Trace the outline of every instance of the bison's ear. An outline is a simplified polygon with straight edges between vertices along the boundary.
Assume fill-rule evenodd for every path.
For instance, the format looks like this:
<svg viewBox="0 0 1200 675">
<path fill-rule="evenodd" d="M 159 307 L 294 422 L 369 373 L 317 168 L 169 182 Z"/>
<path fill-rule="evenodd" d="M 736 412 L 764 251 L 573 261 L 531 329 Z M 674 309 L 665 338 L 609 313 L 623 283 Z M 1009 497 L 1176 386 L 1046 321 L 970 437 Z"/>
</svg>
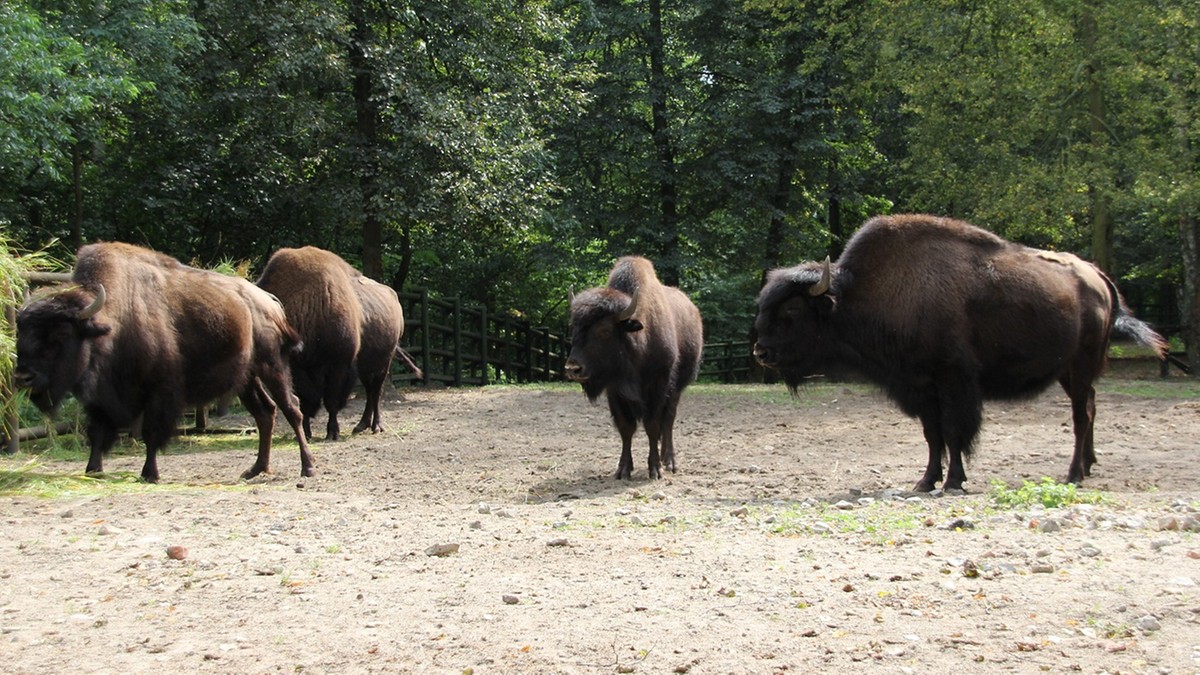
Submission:
<svg viewBox="0 0 1200 675">
<path fill-rule="evenodd" d="M 79 331 L 81 335 L 86 338 L 93 338 L 103 336 L 111 332 L 112 327 L 105 323 L 99 322 L 94 318 L 90 318 L 79 322 Z"/>
<path fill-rule="evenodd" d="M 642 323 L 636 319 L 630 318 L 619 321 L 617 325 L 620 330 L 624 332 L 636 332 L 642 330 L 644 327 Z"/>
<path fill-rule="evenodd" d="M 819 316 L 826 317 L 830 316 L 836 311 L 837 303 L 837 297 L 829 291 L 817 296 L 812 299 L 812 305 Z"/>
</svg>

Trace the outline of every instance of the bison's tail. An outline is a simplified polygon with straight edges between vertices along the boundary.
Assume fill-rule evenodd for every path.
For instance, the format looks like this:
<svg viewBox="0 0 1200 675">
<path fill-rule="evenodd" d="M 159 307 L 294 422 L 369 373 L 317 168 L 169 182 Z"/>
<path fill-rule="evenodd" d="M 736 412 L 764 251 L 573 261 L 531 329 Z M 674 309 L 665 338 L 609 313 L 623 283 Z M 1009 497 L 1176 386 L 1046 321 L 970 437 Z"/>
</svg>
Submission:
<svg viewBox="0 0 1200 675">
<path fill-rule="evenodd" d="M 416 364 L 409 354 L 398 345 L 397 345 L 395 349 L 396 354 L 408 367 L 413 373 L 418 381 L 425 381 L 425 375 L 421 369 Z"/>
<path fill-rule="evenodd" d="M 1159 360 L 1166 360 L 1169 349 L 1169 345 L 1166 340 L 1146 323 L 1132 316 L 1126 307 L 1122 306 L 1115 320 L 1113 331 L 1115 335 L 1134 340 L 1139 344 L 1152 348 Z"/>
<path fill-rule="evenodd" d="M 1100 270 L 1095 268 L 1107 285 L 1116 309 L 1113 325 L 1113 335 L 1133 340 L 1139 344 L 1153 349 L 1157 358 L 1161 361 L 1167 360 L 1169 352 L 1169 345 L 1166 340 L 1146 323 L 1134 317 L 1130 309 L 1111 278 Z"/>
</svg>

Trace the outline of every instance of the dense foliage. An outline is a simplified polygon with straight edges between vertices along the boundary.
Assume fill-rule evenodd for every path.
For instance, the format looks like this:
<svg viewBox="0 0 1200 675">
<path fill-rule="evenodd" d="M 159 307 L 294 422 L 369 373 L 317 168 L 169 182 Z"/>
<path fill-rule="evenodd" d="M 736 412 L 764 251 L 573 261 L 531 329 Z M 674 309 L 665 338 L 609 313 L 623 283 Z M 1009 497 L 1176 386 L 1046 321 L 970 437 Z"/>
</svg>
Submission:
<svg viewBox="0 0 1200 675">
<path fill-rule="evenodd" d="M 874 213 L 923 211 L 965 218 L 1032 245 L 1076 251 L 1110 270 L 1149 319 L 1194 326 L 1200 262 L 1197 136 L 1200 104 L 1200 4 L 1192 0 L 537 0 L 491 2 L 428 0 L 105 0 L 10 0 L 0 5 L 0 218 L 10 238 L 28 250 L 58 242 L 65 257 L 81 241 L 121 238 L 205 264 L 238 259 L 258 267 L 275 247 L 306 244 L 327 247 L 395 286 L 425 286 L 545 323 L 562 323 L 567 290 L 600 283 L 614 256 L 639 252 L 656 260 L 663 280 L 683 286 L 703 309 L 710 340 L 745 337 L 764 269 L 837 252 L 857 224 Z"/>
</svg>

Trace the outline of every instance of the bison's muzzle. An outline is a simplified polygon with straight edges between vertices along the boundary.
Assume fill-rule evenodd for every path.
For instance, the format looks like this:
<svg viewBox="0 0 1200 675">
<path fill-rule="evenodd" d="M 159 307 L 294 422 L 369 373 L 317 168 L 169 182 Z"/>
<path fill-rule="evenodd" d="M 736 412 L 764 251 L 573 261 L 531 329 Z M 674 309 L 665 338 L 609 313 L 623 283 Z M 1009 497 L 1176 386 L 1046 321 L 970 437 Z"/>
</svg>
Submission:
<svg viewBox="0 0 1200 675">
<path fill-rule="evenodd" d="M 588 377 L 582 364 L 570 358 L 564 365 L 564 375 L 568 380 L 579 383 L 587 383 Z"/>
<path fill-rule="evenodd" d="M 768 368 L 775 368 L 777 363 L 775 356 L 772 351 L 764 347 L 759 343 L 756 342 L 753 348 L 753 355 L 758 363 L 762 366 Z"/>
</svg>

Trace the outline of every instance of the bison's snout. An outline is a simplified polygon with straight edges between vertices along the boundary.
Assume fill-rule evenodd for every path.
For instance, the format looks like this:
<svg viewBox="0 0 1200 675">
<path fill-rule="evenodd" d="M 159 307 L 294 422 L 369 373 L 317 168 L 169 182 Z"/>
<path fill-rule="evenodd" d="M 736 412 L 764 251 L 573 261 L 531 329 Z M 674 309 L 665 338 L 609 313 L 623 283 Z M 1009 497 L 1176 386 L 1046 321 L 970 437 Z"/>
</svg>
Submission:
<svg viewBox="0 0 1200 675">
<path fill-rule="evenodd" d="M 564 366 L 564 373 L 566 378 L 575 382 L 586 382 L 587 378 L 583 365 L 574 359 L 568 359 Z"/>
<path fill-rule="evenodd" d="M 17 368 L 13 374 L 13 384 L 18 388 L 32 388 L 37 379 L 34 373 L 30 372 L 27 370 Z"/>
<path fill-rule="evenodd" d="M 753 355 L 760 365 L 767 367 L 773 367 L 775 363 L 775 358 L 772 350 L 769 349 L 756 342 L 753 349 Z"/>
</svg>

